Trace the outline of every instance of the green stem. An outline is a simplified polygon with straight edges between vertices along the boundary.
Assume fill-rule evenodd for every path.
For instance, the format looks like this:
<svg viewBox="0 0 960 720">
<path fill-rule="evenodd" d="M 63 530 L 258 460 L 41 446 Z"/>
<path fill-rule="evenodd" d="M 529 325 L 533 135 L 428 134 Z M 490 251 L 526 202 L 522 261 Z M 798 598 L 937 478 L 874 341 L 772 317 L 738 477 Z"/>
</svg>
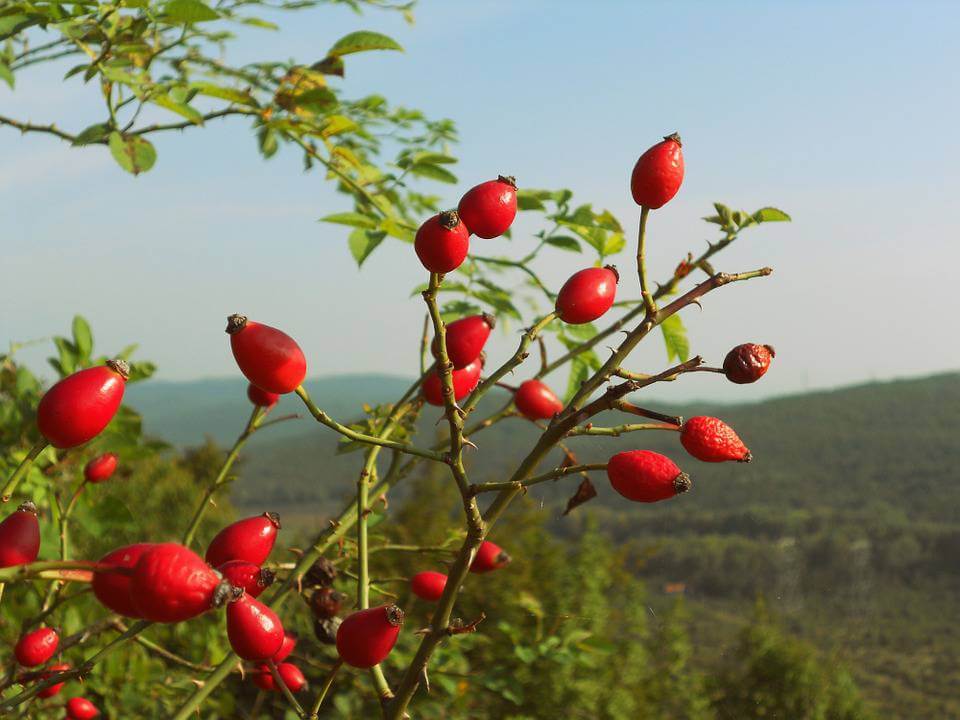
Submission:
<svg viewBox="0 0 960 720">
<path fill-rule="evenodd" d="M 642 205 L 639 225 L 637 255 L 637 268 L 639 279 L 642 299 L 648 316 L 653 316 L 656 312 L 656 306 L 647 286 L 647 275 L 645 259 L 645 250 L 646 228 L 650 208 Z"/>
<path fill-rule="evenodd" d="M 312 707 L 307 720 L 317 720 L 319 711 L 333 683 L 335 678 L 343 664 L 342 660 L 338 660 L 329 673 Z"/>
<path fill-rule="evenodd" d="M 601 436 L 618 437 L 624 434 L 640 431 L 655 430 L 680 431 L 680 427 L 674 424 L 666 423 L 642 423 L 638 424 L 626 424 L 610 427 L 602 427 L 586 426 L 574 428 L 567 433 L 568 436 L 580 436 L 584 435 L 593 436 Z"/>
<path fill-rule="evenodd" d="M 300 718 L 304 718 L 306 714 L 303 708 L 289 689 L 279 673 L 274 661 L 270 658 L 267 662 L 275 682 L 293 709 Z"/>
<path fill-rule="evenodd" d="M 4 503 L 9 502 L 19 483 L 28 472 L 35 460 L 46 447 L 48 443 L 46 439 L 42 439 L 30 449 L 27 455 L 4 485 L 0 491 L 0 502 Z"/>
<path fill-rule="evenodd" d="M 590 464 L 582 464 L 558 468 L 543 474 L 533 477 L 521 482 L 520 481 L 497 483 L 486 483 L 471 485 L 471 491 L 475 494 L 492 491 L 515 490 L 552 480 L 556 480 L 567 475 L 578 474 L 583 472 L 605 470 L 607 463 L 592 463 Z"/>
</svg>

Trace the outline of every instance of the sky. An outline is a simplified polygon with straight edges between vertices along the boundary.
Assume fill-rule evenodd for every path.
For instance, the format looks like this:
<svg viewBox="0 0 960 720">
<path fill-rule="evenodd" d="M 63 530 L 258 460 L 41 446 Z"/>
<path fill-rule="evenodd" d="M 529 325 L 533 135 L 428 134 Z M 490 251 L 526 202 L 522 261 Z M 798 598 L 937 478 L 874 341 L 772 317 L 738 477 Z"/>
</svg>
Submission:
<svg viewBox="0 0 960 720">
<path fill-rule="evenodd" d="M 386 32 L 403 44 L 405 52 L 349 56 L 345 90 L 352 97 L 372 92 L 458 123 L 459 186 L 440 187 L 451 207 L 467 187 L 502 173 L 515 175 L 521 187 L 572 188 L 579 200 L 612 210 L 634 238 L 638 216 L 628 186 L 631 168 L 641 152 L 671 130 L 683 134 L 687 176 L 677 199 L 652 215 L 647 238 L 651 276 L 666 278 L 686 251 L 699 251 L 714 233 L 702 220 L 715 200 L 750 211 L 770 204 L 790 212 L 795 222 L 753 228 L 718 258 L 717 269 L 734 272 L 772 265 L 773 276 L 719 290 L 683 313 L 694 351 L 717 365 L 731 346 L 752 340 L 776 346 L 776 364 L 761 384 L 734 387 L 715 374 L 696 374 L 668 388 L 676 399 L 748 400 L 872 380 L 928 374 L 960 367 L 960 336 L 949 328 L 957 300 L 946 270 L 960 263 L 955 195 L 960 183 L 960 93 L 957 86 L 959 4 L 944 2 L 571 2 L 564 0 L 422 0 L 412 27 L 393 14 L 329 8 L 276 16 L 281 31 L 245 30 L 232 57 L 245 60 L 282 57 L 312 63 L 340 36 L 358 28 Z M 408 291 L 426 278 L 409 245 L 386 242 L 359 271 L 347 249 L 345 230 L 316 220 L 348 206 L 319 173 L 305 174 L 294 151 L 262 161 L 247 123 L 227 121 L 189 132 L 154 137 L 160 158 L 152 171 L 134 179 L 116 166 L 104 148 L 74 149 L 51 137 L 0 128 L 0 345 L 66 333 L 75 312 L 91 320 L 99 349 L 109 353 L 135 341 L 167 381 L 237 375 L 223 328 L 225 316 L 235 311 L 284 329 L 302 343 L 312 376 L 373 371 L 408 376 L 414 374 L 424 305 Z M 14 92 L 0 82 L 0 114 L 78 130 L 99 119 L 97 93 L 59 67 L 21 72 Z M 542 268 L 554 287 L 589 261 L 555 251 Z M 662 344 L 654 338 L 631 357 L 630 370 L 656 372 L 667 364 Z M 486 254 L 522 252 L 533 241 L 525 224 L 512 242 L 475 240 Z M 517 343 L 514 331 L 493 338 L 489 355 L 506 358 Z M 22 359 L 41 370 L 49 344 L 24 349 Z M 633 242 L 616 261 L 630 268 Z"/>
</svg>

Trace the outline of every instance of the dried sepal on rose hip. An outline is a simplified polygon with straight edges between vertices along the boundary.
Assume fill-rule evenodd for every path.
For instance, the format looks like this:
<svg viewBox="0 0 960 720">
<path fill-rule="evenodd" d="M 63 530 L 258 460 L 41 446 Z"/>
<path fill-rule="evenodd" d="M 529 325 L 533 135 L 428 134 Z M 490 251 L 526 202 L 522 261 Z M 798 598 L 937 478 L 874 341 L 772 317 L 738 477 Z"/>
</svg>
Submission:
<svg viewBox="0 0 960 720">
<path fill-rule="evenodd" d="M 244 560 L 231 560 L 217 567 L 223 578 L 235 587 L 243 588 L 247 595 L 256 598 L 275 581 L 276 574 L 271 570 L 262 568 L 258 565 Z"/>
<path fill-rule="evenodd" d="M 31 500 L 20 505 L 18 509 L 5 518 L 0 524 L 0 567 L 11 567 L 34 562 L 37 558 L 40 546 L 40 531 L 37 507 Z"/>
<path fill-rule="evenodd" d="M 118 466 L 119 458 L 116 453 L 105 453 L 90 460 L 84 467 L 84 478 L 86 482 L 94 484 L 103 482 L 111 478 L 115 472 Z"/>
<path fill-rule="evenodd" d="M 631 176 L 631 192 L 634 200 L 638 205 L 657 210 L 671 200 L 680 189 L 684 175 L 684 163 L 680 136 L 676 133 L 672 133 L 643 153 L 636 163 Z"/>
<path fill-rule="evenodd" d="M 44 664 L 53 657 L 59 646 L 59 636 L 53 628 L 43 627 L 23 634 L 15 645 L 14 654 L 19 664 L 24 667 L 34 667 Z"/>
<path fill-rule="evenodd" d="M 131 596 L 131 577 L 124 572 L 135 567 L 144 553 L 153 547 L 153 543 L 139 543 L 112 550 L 100 559 L 100 564 L 113 567 L 114 571 L 101 571 L 95 572 L 91 583 L 94 594 L 100 603 L 112 611 L 129 618 L 142 618 Z"/>
<path fill-rule="evenodd" d="M 436 571 L 424 571 L 414 575 L 411 579 L 411 590 L 418 597 L 429 602 L 435 602 L 439 600 L 443 593 L 448 579 L 447 575 Z"/>
<path fill-rule="evenodd" d="M 515 218 L 517 211 L 516 181 L 514 177 L 501 175 L 496 179 L 479 184 L 465 193 L 458 206 L 460 216 L 470 233 L 482 238 L 489 239 L 500 236 L 508 230 Z"/>
<path fill-rule="evenodd" d="M 751 453 L 731 427 L 717 418 L 706 416 L 696 416 L 688 419 L 681 428 L 680 441 L 690 455 L 704 462 L 723 462 L 727 461 L 748 462 L 752 459 Z"/>
<path fill-rule="evenodd" d="M 481 314 L 462 318 L 452 322 L 446 326 L 445 340 L 448 358 L 456 370 L 463 368 L 479 358 L 492 331 L 496 324 L 496 319 L 490 314 Z M 436 337 L 430 347 L 435 358 L 439 359 L 439 348 Z"/>
<path fill-rule="evenodd" d="M 776 356 L 773 346 L 750 343 L 746 343 L 737 346 L 730 350 L 724 359 L 723 366 L 724 373 L 728 380 L 737 384 L 749 384 L 757 381 L 768 371 L 772 359 Z"/>
<path fill-rule="evenodd" d="M 272 658 L 282 647 L 285 635 L 280 619 L 272 609 L 244 592 L 236 599 L 229 602 L 226 612 L 226 618 L 228 639 L 234 652 L 243 659 L 254 661 L 264 661 Z"/>
<path fill-rule="evenodd" d="M 404 612 L 396 605 L 390 604 L 358 611 L 345 618 L 337 629 L 336 642 L 337 650 L 341 659 L 350 666 L 363 669 L 372 667 L 384 661 L 395 645 L 404 621 Z"/>
<path fill-rule="evenodd" d="M 49 389 L 38 404 L 37 413 L 37 424 L 41 433 L 52 446 L 62 449 L 70 448 L 86 443 L 101 433 L 113 418 L 121 404 L 130 370 L 129 366 L 124 360 L 108 360 L 105 365 L 81 370 L 61 380 Z"/>
<path fill-rule="evenodd" d="M 650 503 L 665 500 L 688 491 L 691 485 L 690 478 L 671 460 L 665 456 L 649 450 L 634 450 L 619 453 L 610 458 L 607 465 L 607 474 L 613 488 L 622 496 L 632 501 Z"/>
<path fill-rule="evenodd" d="M 594 267 L 581 270 L 570 277 L 564 284 L 558 294 L 555 308 L 559 318 L 569 324 L 584 324 L 597 319 L 606 313 L 612 306 L 615 300 L 619 274 L 614 266 L 607 266 L 600 268 Z"/>
<path fill-rule="evenodd" d="M 416 233 L 414 245 L 415 251 L 423 266 L 430 272 L 443 274 L 458 268 L 466 258 L 469 248 L 469 232 L 456 211 L 450 210 L 434 216 L 423 223 Z"/>
<path fill-rule="evenodd" d="M 175 543 L 159 543 L 149 548 L 141 555 L 130 577 L 130 596 L 137 611 L 142 618 L 152 622 L 171 623 L 185 621 L 221 605 L 234 595 L 234 589 L 201 558 L 188 548 Z"/>
<path fill-rule="evenodd" d="M 564 405 L 552 390 L 544 382 L 534 379 L 526 381 L 520 385 L 515 394 L 514 399 L 517 409 L 523 416 L 531 420 L 548 420 L 552 418 L 563 409 Z"/>
<path fill-rule="evenodd" d="M 511 556 L 498 545 L 490 541 L 483 541 L 478 549 L 475 557 L 469 569 L 471 572 L 480 574 L 490 572 L 504 567 L 512 561 Z"/>
<path fill-rule="evenodd" d="M 294 339 L 279 329 L 249 320 L 246 316 L 235 314 L 228 317 L 226 331 L 230 337 L 231 349 L 240 370 L 249 381 L 259 388 L 269 393 L 284 394 L 292 392 L 303 382 L 306 374 L 306 359 L 301 349 Z"/>
<path fill-rule="evenodd" d="M 483 361 L 481 356 L 461 369 L 452 370 L 452 379 L 454 394 L 454 400 L 458 401 L 464 398 L 474 390 L 479 382 L 483 367 Z M 444 406 L 444 402 L 442 381 L 438 369 L 427 376 L 423 383 L 421 391 L 426 401 L 430 404 L 436 406 Z"/>
<path fill-rule="evenodd" d="M 239 520 L 224 528 L 213 538 L 204 557 L 210 565 L 217 567 L 233 560 L 240 560 L 260 566 L 265 562 L 273 548 L 277 537 L 277 533 L 281 526 L 278 513 L 266 512 L 259 515 Z"/>
</svg>

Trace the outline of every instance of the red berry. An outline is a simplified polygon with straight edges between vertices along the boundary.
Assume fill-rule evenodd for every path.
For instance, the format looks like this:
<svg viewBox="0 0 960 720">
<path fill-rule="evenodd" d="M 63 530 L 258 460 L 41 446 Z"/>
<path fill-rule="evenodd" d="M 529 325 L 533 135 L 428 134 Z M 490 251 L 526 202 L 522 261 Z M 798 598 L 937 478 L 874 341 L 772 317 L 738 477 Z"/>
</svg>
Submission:
<svg viewBox="0 0 960 720">
<path fill-rule="evenodd" d="M 93 703 L 86 699 L 81 697 L 75 697 L 68 700 L 66 704 L 66 711 L 68 720 L 91 720 L 96 717 L 100 716 L 100 712 Z"/>
<path fill-rule="evenodd" d="M 470 364 L 479 357 L 496 323 L 495 317 L 486 314 L 462 318 L 451 323 L 446 328 L 446 345 L 448 357 L 453 364 L 455 369 L 460 369 Z M 435 337 L 431 346 L 434 357 L 438 357 L 439 352 L 437 340 Z"/>
<path fill-rule="evenodd" d="M 247 394 L 249 401 L 256 406 L 268 408 L 276 404 L 279 399 L 279 394 L 265 391 L 252 383 L 248 385 Z"/>
<path fill-rule="evenodd" d="M 114 453 L 105 453 L 89 461 L 84 468 L 84 475 L 86 482 L 93 483 L 99 483 L 108 480 L 114 473 L 118 465 L 118 456 Z"/>
<path fill-rule="evenodd" d="M 0 567 L 10 567 L 30 563 L 36 560 L 40 545 L 40 531 L 36 505 L 30 501 L 26 501 L 16 511 L 0 522 Z"/>
<path fill-rule="evenodd" d="M 141 616 L 131 597 L 131 577 L 123 572 L 94 572 L 92 583 L 93 592 L 102 605 L 119 614 L 132 618 L 140 618 Z M 154 545 L 150 543 L 141 543 L 117 548 L 99 559 L 101 564 L 112 565 L 121 570 L 134 568 L 144 553 Z"/>
<path fill-rule="evenodd" d="M 228 317 L 227 329 L 234 357 L 240 369 L 250 382 L 266 392 L 284 394 L 294 391 L 303 381 L 306 374 L 306 361 L 300 346 L 287 334 L 270 326 L 248 320 L 245 316 L 235 314 Z"/>
<path fill-rule="evenodd" d="M 425 571 L 414 575 L 411 579 L 411 591 L 420 598 L 429 602 L 435 602 L 439 600 L 443 593 L 447 580 L 447 575 L 434 571 Z"/>
<path fill-rule="evenodd" d="M 298 637 L 294 634 L 286 631 L 280 648 L 271 659 L 278 664 L 287 659 L 296 647 Z"/>
<path fill-rule="evenodd" d="M 254 661 L 271 659 L 281 648 L 284 641 L 284 631 L 280 620 L 274 611 L 259 601 L 244 594 L 229 604 L 226 611 L 228 639 L 235 653 L 241 658 Z"/>
<path fill-rule="evenodd" d="M 274 582 L 275 576 L 274 572 L 243 560 L 233 560 L 220 565 L 217 569 L 221 574 L 232 586 L 243 588 L 246 593 L 254 598 L 258 597 L 262 592 Z"/>
<path fill-rule="evenodd" d="M 562 287 L 557 297 L 556 310 L 560 319 L 569 324 L 582 324 L 590 322 L 600 317 L 607 312 L 614 303 L 619 276 L 613 265 L 600 268 L 593 267 L 582 270 L 571 276 Z"/>
<path fill-rule="evenodd" d="M 61 380 L 48 390 L 39 403 L 37 410 L 37 422 L 40 432 L 55 448 L 68 448 L 83 444 L 100 434 L 113 418 L 122 401 L 126 380 L 129 375 L 129 366 L 123 360 L 109 360 L 106 365 L 81 370 Z"/>
<path fill-rule="evenodd" d="M 516 182 L 513 177 L 499 175 L 498 179 L 482 183 L 467 191 L 460 201 L 458 208 L 460 216 L 470 233 L 485 239 L 498 237 L 507 231 L 515 218 L 517 211 Z"/>
<path fill-rule="evenodd" d="M 469 232 L 456 211 L 451 210 L 435 215 L 423 223 L 417 231 L 414 244 L 416 253 L 424 267 L 432 273 L 447 273 L 459 267 L 467 256 L 469 245 Z"/>
<path fill-rule="evenodd" d="M 210 543 L 205 555 L 207 562 L 216 567 L 233 560 L 242 560 L 259 566 L 265 562 L 275 543 L 280 523 L 278 514 L 266 512 L 262 514 L 237 521 L 221 530 Z"/>
<path fill-rule="evenodd" d="M 680 438 L 683 446 L 693 457 L 705 462 L 721 462 L 728 461 L 749 462 L 752 458 L 751 453 L 731 427 L 715 417 L 699 416 L 690 418 L 682 425 Z"/>
<path fill-rule="evenodd" d="M 290 691 L 296 693 L 308 685 L 306 679 L 298 667 L 290 663 L 277 663 L 277 671 L 284 683 Z M 279 691 L 269 667 L 265 665 L 259 665 L 253 675 L 253 683 L 265 691 Z"/>
<path fill-rule="evenodd" d="M 470 572 L 477 573 L 486 573 L 503 567 L 511 562 L 511 557 L 496 544 L 489 541 L 484 541 L 477 550 L 477 553 L 470 567 Z"/>
<path fill-rule="evenodd" d="M 684 174 L 684 163 L 679 134 L 673 133 L 643 153 L 634 167 L 631 179 L 631 190 L 634 201 L 639 205 L 652 209 L 660 208 L 672 199 L 678 192 L 682 183 Z"/>
<path fill-rule="evenodd" d="M 478 358 L 463 368 L 452 370 L 452 377 L 455 402 L 463 399 L 473 391 L 479 382 L 483 366 L 482 358 Z M 439 406 L 444 406 L 442 382 L 439 373 L 435 371 L 425 379 L 422 388 L 422 392 L 427 402 L 432 405 Z"/>
<path fill-rule="evenodd" d="M 521 384 L 516 393 L 514 399 L 517 409 L 527 418 L 533 420 L 541 419 L 546 420 L 550 419 L 562 410 L 564 405 L 548 386 L 538 380 L 528 380 Z"/>
<path fill-rule="evenodd" d="M 763 345 L 749 343 L 739 345 L 731 350 L 726 356 L 723 363 L 723 370 L 728 380 L 738 384 L 747 384 L 755 382 L 761 378 L 768 370 L 772 359 L 775 355 L 774 348 L 768 345 Z"/>
<path fill-rule="evenodd" d="M 141 618 L 154 622 L 172 623 L 190 619 L 223 602 L 229 592 L 229 585 L 221 582 L 219 575 L 191 550 L 181 545 L 173 543 L 161 543 L 148 548 L 142 555 L 136 565 L 130 581 L 130 595 Z"/>
<path fill-rule="evenodd" d="M 610 458 L 607 467 L 607 475 L 614 489 L 622 496 L 633 501 L 651 503 L 667 499 L 689 490 L 691 483 L 689 477 L 670 459 L 658 453 L 647 450 L 634 450 L 619 453 Z"/>
<path fill-rule="evenodd" d="M 336 644 L 339 655 L 345 663 L 357 668 L 370 668 L 380 663 L 389 655 L 397 640 L 404 618 L 404 612 L 396 605 L 383 605 L 377 607 L 355 612 L 343 620 L 337 632 Z"/>
<path fill-rule="evenodd" d="M 43 699 L 55 696 L 60 692 L 65 684 L 65 680 L 54 684 L 37 693 L 37 697 Z M 66 663 L 59 663 L 50 666 L 47 670 L 40 675 L 39 680 L 45 680 L 62 671 L 68 670 L 72 667 Z"/>
<path fill-rule="evenodd" d="M 59 645 L 59 637 L 56 631 L 47 627 L 41 627 L 36 630 L 23 634 L 15 646 L 14 653 L 19 664 L 25 667 L 35 667 L 46 663 L 55 653 Z"/>
</svg>

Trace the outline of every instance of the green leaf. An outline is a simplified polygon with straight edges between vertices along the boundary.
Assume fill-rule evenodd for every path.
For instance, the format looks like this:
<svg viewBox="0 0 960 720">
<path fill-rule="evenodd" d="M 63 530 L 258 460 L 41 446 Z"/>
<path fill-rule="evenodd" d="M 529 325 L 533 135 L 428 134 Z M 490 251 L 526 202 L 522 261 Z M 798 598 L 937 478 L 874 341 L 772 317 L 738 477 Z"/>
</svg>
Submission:
<svg viewBox="0 0 960 720">
<path fill-rule="evenodd" d="M 258 106 L 257 102 L 248 92 L 207 82 L 196 82 L 189 85 L 190 89 L 196 91 L 202 95 L 225 100 L 231 102 L 249 106 Z"/>
<path fill-rule="evenodd" d="M 75 345 L 78 351 L 81 361 L 85 363 L 89 361 L 93 347 L 93 341 L 92 332 L 88 323 L 82 316 L 76 315 L 73 320 L 72 325 L 72 333 Z"/>
<path fill-rule="evenodd" d="M 380 229 L 390 236 L 412 244 L 415 239 L 415 235 L 413 231 L 403 225 L 394 218 L 384 218 L 379 225 Z"/>
<path fill-rule="evenodd" d="M 24 14 L 14 14 L 0 17 L 0 39 L 3 39 L 18 32 L 23 29 L 32 25 L 38 24 L 41 22 L 39 18 L 33 18 Z"/>
<path fill-rule="evenodd" d="M 279 146 L 276 132 L 272 128 L 264 127 L 258 131 L 258 144 L 261 154 L 266 158 L 270 158 L 276 154 Z"/>
<path fill-rule="evenodd" d="M 187 24 L 214 20 L 220 17 L 217 12 L 199 0 L 170 0 L 164 7 L 164 11 L 170 20 Z"/>
<path fill-rule="evenodd" d="M 456 184 L 458 180 L 455 175 L 444 168 L 438 165 L 427 163 L 415 163 L 409 169 L 414 175 L 452 184 Z"/>
<path fill-rule="evenodd" d="M 357 31 L 343 37 L 335 43 L 328 53 L 329 57 L 337 57 L 358 52 L 378 50 L 389 50 L 402 51 L 403 49 L 396 41 L 385 35 L 370 31 Z"/>
<path fill-rule="evenodd" d="M 360 267 L 369 256 L 382 242 L 386 235 L 386 233 L 379 231 L 365 230 L 358 228 L 351 233 L 348 240 L 349 247 L 352 254 Z"/>
<path fill-rule="evenodd" d="M 600 251 L 601 255 L 606 256 L 618 253 L 625 247 L 625 239 L 623 233 L 611 233 L 605 237 L 603 246 Z"/>
<path fill-rule="evenodd" d="M 81 146 L 99 142 L 107 138 L 111 132 L 111 127 L 105 123 L 99 123 L 90 126 L 81 131 L 76 137 L 73 143 L 74 146 Z"/>
<path fill-rule="evenodd" d="M 355 212 L 344 212 L 330 215 L 321 218 L 321 222 L 326 222 L 336 224 L 345 225 L 357 228 L 368 229 L 375 229 L 379 226 L 377 220 L 368 216 Z"/>
<path fill-rule="evenodd" d="M 776 208 L 770 207 L 764 207 L 754 213 L 752 217 L 757 223 L 766 222 L 786 222 L 791 221 L 791 217 L 786 213 Z"/>
<path fill-rule="evenodd" d="M 0 79 L 4 80 L 8 84 L 11 89 L 14 89 L 15 82 L 14 74 L 6 63 L 0 60 Z"/>
<path fill-rule="evenodd" d="M 129 135 L 125 136 L 117 132 L 112 132 L 109 139 L 109 147 L 114 158 L 123 169 L 135 175 L 150 170 L 156 162 L 156 152 L 153 146 L 142 137 Z"/>
<path fill-rule="evenodd" d="M 343 60 L 339 57 L 329 56 L 320 61 L 311 65 L 311 69 L 322 73 L 326 75 L 331 75 L 343 77 L 345 73 L 345 66 Z"/>
<path fill-rule="evenodd" d="M 334 115 L 327 118 L 325 123 L 320 133 L 322 137 L 327 138 L 345 132 L 355 130 L 358 126 L 356 122 L 350 118 L 342 115 Z"/>
<path fill-rule="evenodd" d="M 582 248 L 578 240 L 570 236 L 551 236 L 544 239 L 544 242 L 549 245 L 565 250 L 578 253 L 582 252 Z"/>
<path fill-rule="evenodd" d="M 197 125 L 203 125 L 203 117 L 201 113 L 194 108 L 184 103 L 175 101 L 167 95 L 161 95 L 151 98 L 151 102 L 183 117 Z"/>
<path fill-rule="evenodd" d="M 523 211 L 537 210 L 538 211 L 546 211 L 546 207 L 542 201 L 536 197 L 523 191 L 517 191 L 517 204 L 518 210 Z"/>
<path fill-rule="evenodd" d="M 582 356 L 575 356 L 571 362 L 569 379 L 564 399 L 565 406 L 581 388 L 581 384 L 589 378 L 591 371 L 589 366 Z"/>
<path fill-rule="evenodd" d="M 669 317 L 660 324 L 660 328 L 663 335 L 667 351 L 668 361 L 677 360 L 684 363 L 689 357 L 689 342 L 685 328 L 679 315 L 674 314 Z"/>
</svg>

